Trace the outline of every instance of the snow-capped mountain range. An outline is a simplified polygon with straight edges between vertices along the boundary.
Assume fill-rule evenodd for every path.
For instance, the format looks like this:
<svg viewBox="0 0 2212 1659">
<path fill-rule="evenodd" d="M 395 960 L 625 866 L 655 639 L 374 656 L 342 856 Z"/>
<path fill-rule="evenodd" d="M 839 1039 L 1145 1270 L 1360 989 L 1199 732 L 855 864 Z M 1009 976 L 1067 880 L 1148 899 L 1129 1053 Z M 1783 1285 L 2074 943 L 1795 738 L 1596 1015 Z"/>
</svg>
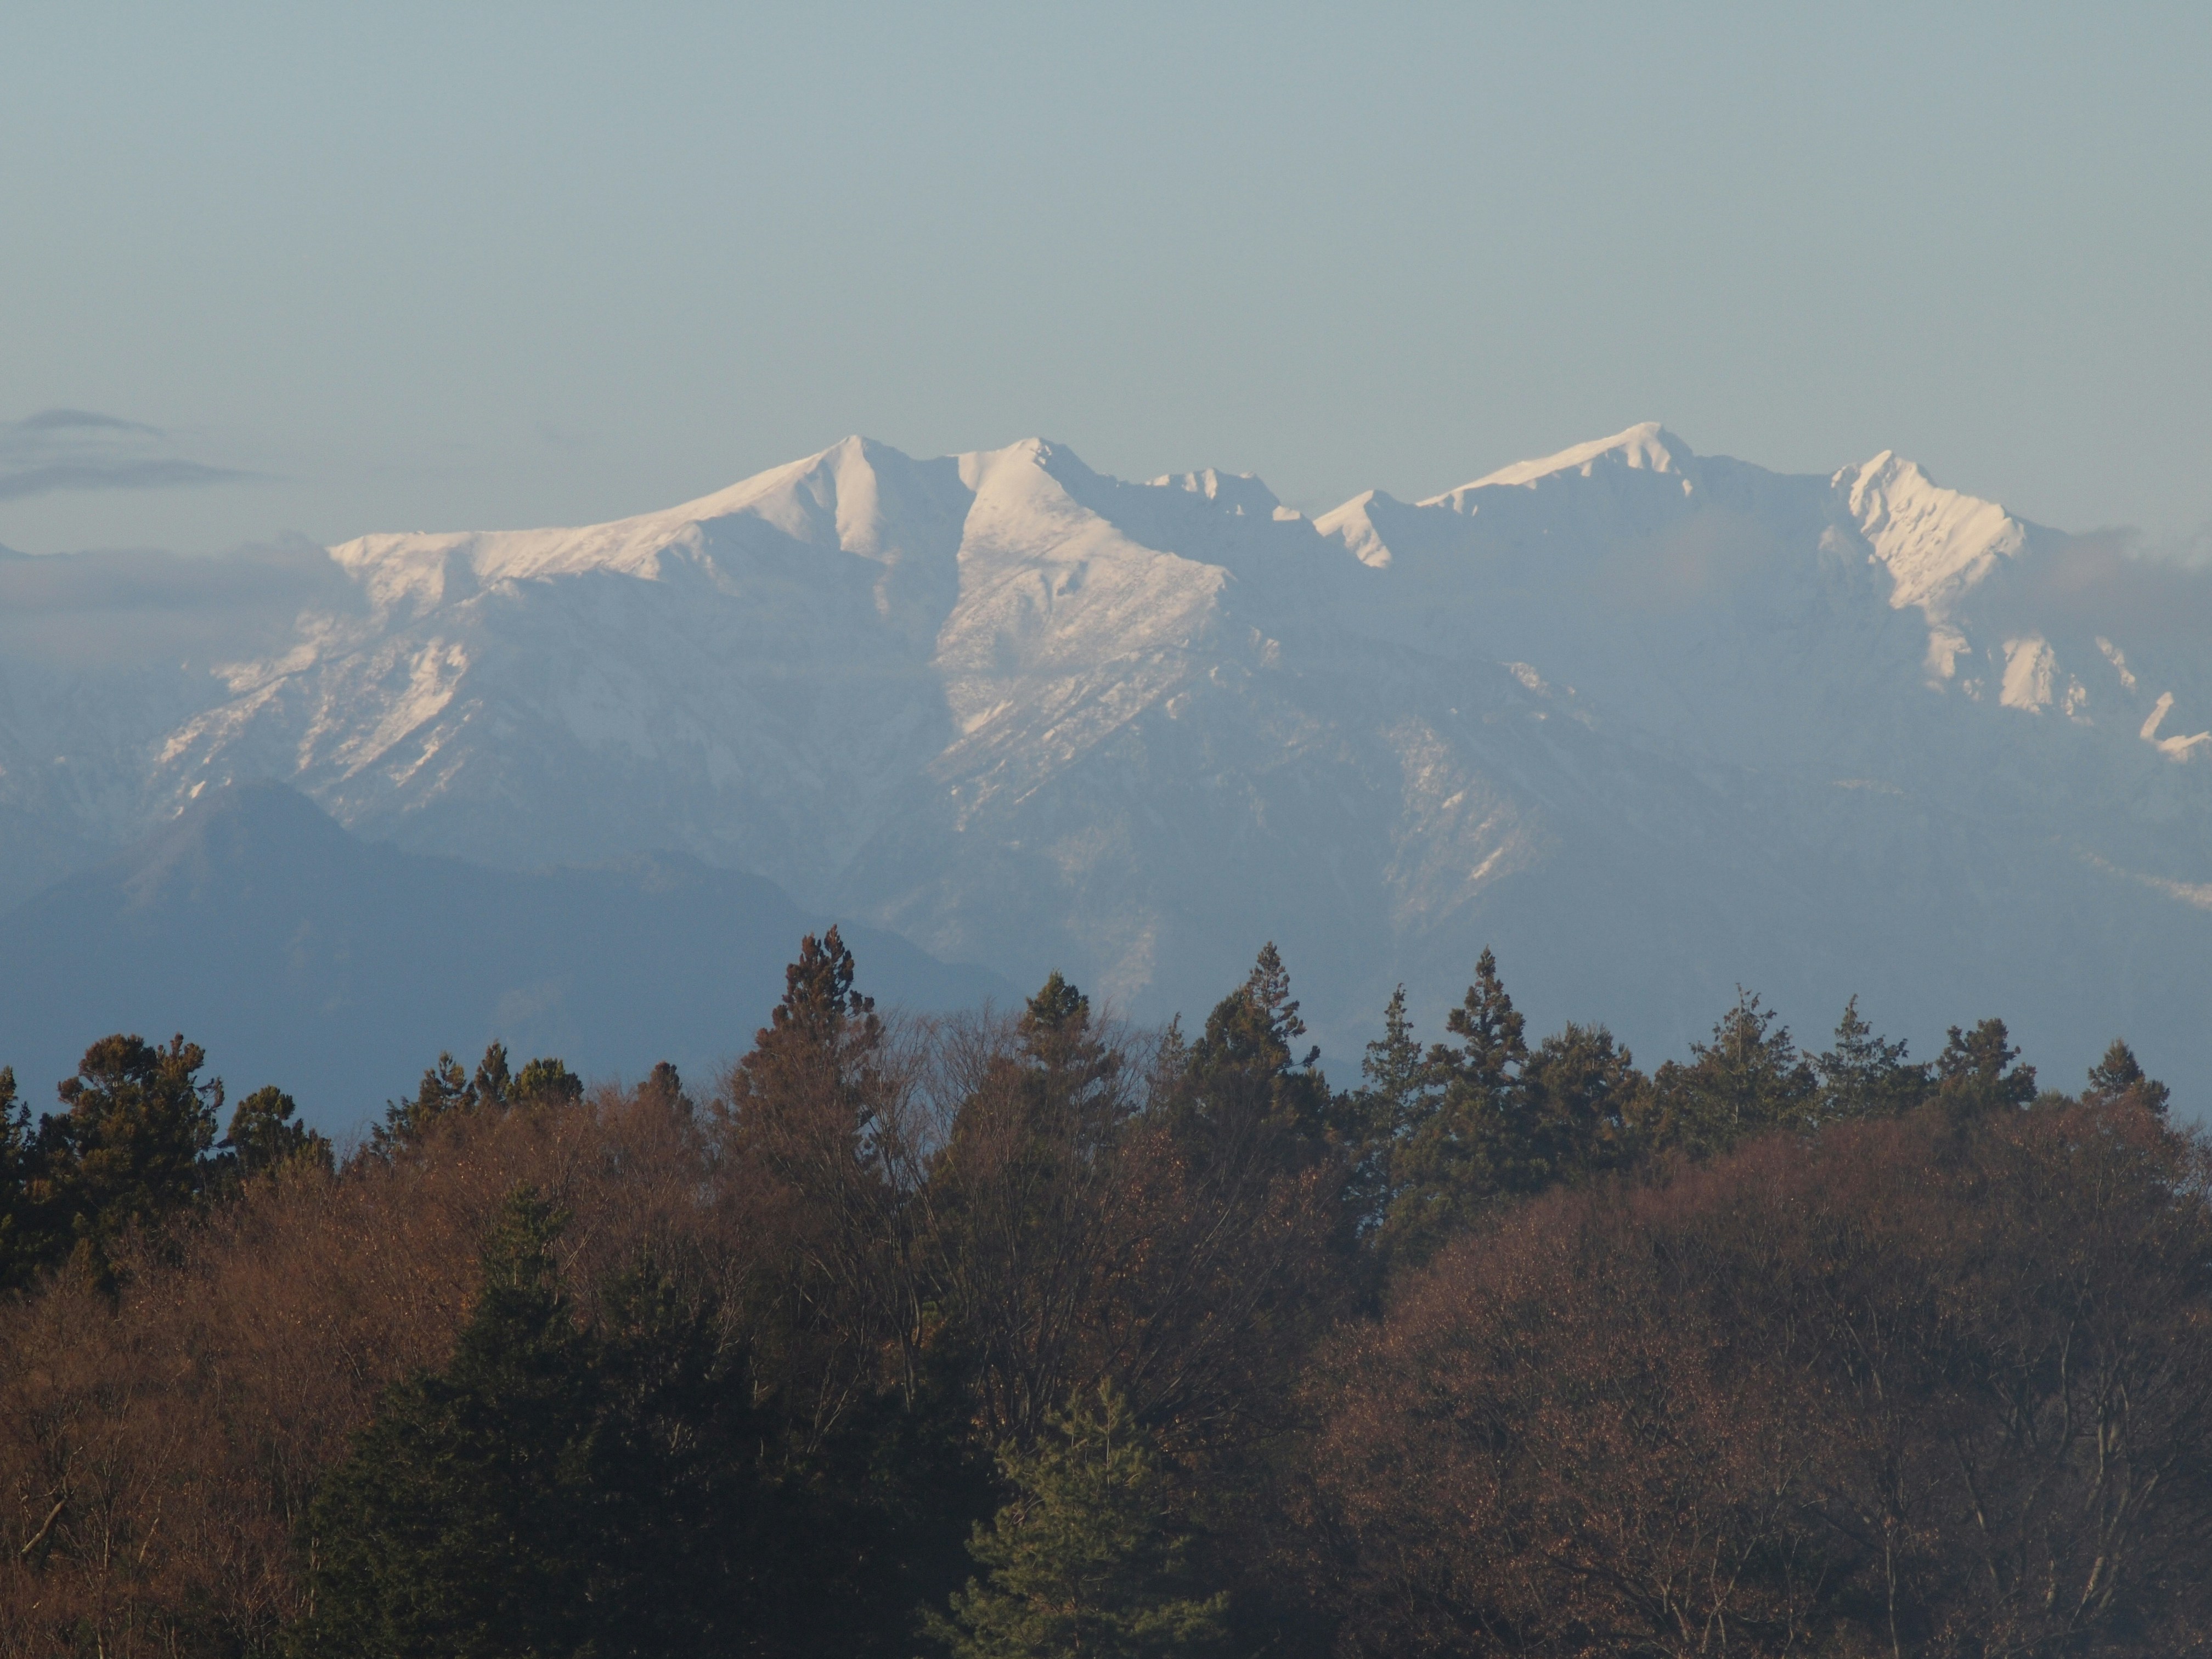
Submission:
<svg viewBox="0 0 2212 1659">
<path fill-rule="evenodd" d="M 810 908 L 897 930 L 939 957 L 981 963 L 1025 985 L 1055 967 L 1140 1018 L 1201 1014 L 1271 937 L 1281 945 L 1316 1032 L 1340 1063 L 1354 1057 L 1395 982 L 1406 981 L 1431 1036 L 1486 942 L 1537 1025 L 1602 1017 L 1653 1061 L 1706 1030 L 1741 985 L 1762 991 L 1805 1037 L 1822 1039 L 1847 996 L 1924 1054 L 1944 1025 L 1999 1012 L 2064 1084 L 2119 1031 L 2179 1085 L 2212 1090 L 2212 632 L 2103 544 L 2033 526 L 1886 453 L 1827 477 L 1776 475 L 1644 426 L 1410 503 L 1371 491 L 1316 520 L 1284 507 L 1257 478 L 1200 471 L 1133 484 L 1099 475 L 1052 442 L 921 461 L 858 437 L 676 508 L 582 529 L 368 536 L 330 550 L 297 608 L 234 647 L 83 666 L 9 650 L 0 721 L 0 826 L 17 889 L 155 828 L 216 783 L 283 780 L 362 836 L 512 869 L 670 850 L 768 876 Z"/>
</svg>

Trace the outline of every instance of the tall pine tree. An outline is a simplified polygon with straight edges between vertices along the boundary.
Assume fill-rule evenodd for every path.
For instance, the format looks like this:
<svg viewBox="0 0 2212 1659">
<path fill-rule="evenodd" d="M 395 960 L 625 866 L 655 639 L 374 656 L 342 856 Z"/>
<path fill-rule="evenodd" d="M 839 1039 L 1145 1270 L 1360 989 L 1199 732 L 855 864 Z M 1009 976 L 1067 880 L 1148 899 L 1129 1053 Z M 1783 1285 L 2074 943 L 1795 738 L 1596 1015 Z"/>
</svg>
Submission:
<svg viewBox="0 0 2212 1659">
<path fill-rule="evenodd" d="M 1666 1062 L 1655 1075 L 1652 1137 L 1656 1146 L 1703 1158 L 1724 1152 L 1746 1138 L 1774 1129 L 1808 1127 L 1818 1114 L 1820 1086 L 1816 1075 L 1773 1012 L 1762 1007 L 1759 995 L 1739 989 L 1737 1004 L 1717 1022 L 1710 1042 L 1692 1044 L 1689 1063 Z"/>
<path fill-rule="evenodd" d="M 218 1144 L 234 1160 L 235 1174 L 249 1176 L 270 1171 L 301 1158 L 328 1171 L 335 1165 L 331 1140 L 296 1119 L 297 1105 L 289 1095 L 273 1086 L 266 1086 L 244 1097 L 235 1108 L 223 1139 Z"/>
<path fill-rule="evenodd" d="M 1935 1099 L 1953 1121 L 1962 1124 L 1997 1112 L 2023 1109 L 2033 1101 L 2037 1092 L 2035 1067 L 2016 1064 L 2021 1051 L 2010 1045 L 2008 1029 L 2001 1018 L 1983 1019 L 1968 1032 L 1955 1025 L 1948 1029 L 1947 1045 L 1936 1061 Z"/>
<path fill-rule="evenodd" d="M 95 1042 L 84 1054 L 77 1073 L 57 1088 L 64 1112 L 43 1115 L 28 1153 L 34 1171 L 28 1213 L 35 1256 L 47 1263 L 73 1254 L 97 1275 L 106 1277 L 112 1244 L 131 1226 L 156 1224 L 194 1201 L 204 1188 L 223 1091 L 220 1079 L 199 1081 L 205 1053 L 179 1035 L 159 1048 L 136 1036 L 117 1034 Z"/>
<path fill-rule="evenodd" d="M 0 1293 L 20 1287 L 32 1277 L 40 1255 L 37 1218 L 32 1211 L 33 1141 L 28 1109 L 19 1102 L 13 1067 L 0 1068 Z"/>
<path fill-rule="evenodd" d="M 1367 1044 L 1362 1065 L 1362 1086 L 1341 1106 L 1353 1160 L 1345 1197 L 1360 1236 L 1371 1238 L 1386 1221 L 1396 1194 L 1394 1170 L 1403 1139 L 1426 1121 L 1434 1108 L 1431 1067 L 1413 1033 L 1404 984 L 1399 984 L 1386 1006 L 1382 1036 Z"/>
<path fill-rule="evenodd" d="M 1447 1019 L 1447 1030 L 1457 1042 L 1432 1047 L 1394 1140 L 1389 1177 L 1389 1195 L 1377 1242 L 1390 1263 L 1400 1267 L 1418 1265 L 1503 1191 L 1516 1189 L 1534 1157 L 1521 1087 L 1521 1073 L 1528 1059 L 1524 1021 L 1504 987 L 1493 951 L 1486 947 L 1478 959 L 1474 981 Z"/>
<path fill-rule="evenodd" d="M 1857 1010 L 1856 995 L 1850 999 L 1838 1024 L 1831 1048 L 1813 1062 L 1819 1079 L 1817 1115 L 1823 1121 L 1901 1116 L 1921 1103 L 1931 1085 L 1928 1066 L 1909 1063 L 1905 1041 L 1887 1042 L 1875 1032 Z"/>
<path fill-rule="evenodd" d="M 1297 1001 L 1291 996 L 1288 972 L 1273 941 L 1262 947 L 1244 984 L 1219 1002 L 1209 1014 L 1202 1036 L 1190 1048 L 1186 1072 L 1187 1098 L 1213 1126 L 1233 1135 L 1260 1127 L 1308 1148 L 1317 1147 L 1340 1129 L 1325 1077 L 1316 1067 L 1318 1046 L 1298 1052 L 1298 1042 L 1307 1033 Z"/>
<path fill-rule="evenodd" d="M 2171 1091 L 2166 1085 L 2146 1075 L 2130 1046 L 2123 1040 L 2115 1038 L 2101 1059 L 2089 1072 L 2085 1099 L 2101 1103 L 2126 1102 L 2136 1105 L 2162 1119 L 2168 1114 Z"/>
<path fill-rule="evenodd" d="M 1190 1570 L 1191 1538 L 1176 1522 L 1171 1493 L 1155 1448 L 1117 1390 L 1102 1384 L 1094 1401 L 1076 1398 L 1032 1453 L 1007 1452 L 1000 1466 L 1016 1496 L 988 1528 L 978 1525 L 969 1550 L 988 1575 L 951 1596 L 950 1614 L 925 1613 L 924 1631 L 958 1659 L 1158 1659 L 1218 1652 L 1226 1638 L 1227 1595 L 1201 1594 Z"/>
</svg>

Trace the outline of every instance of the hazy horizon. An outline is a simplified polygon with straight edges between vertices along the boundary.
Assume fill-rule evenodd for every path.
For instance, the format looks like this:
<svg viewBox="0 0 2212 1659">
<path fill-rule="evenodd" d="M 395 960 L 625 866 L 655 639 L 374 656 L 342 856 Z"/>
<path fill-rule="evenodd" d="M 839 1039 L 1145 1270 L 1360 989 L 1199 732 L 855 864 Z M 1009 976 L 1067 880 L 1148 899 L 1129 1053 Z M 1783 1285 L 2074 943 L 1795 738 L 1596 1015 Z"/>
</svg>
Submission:
<svg viewBox="0 0 2212 1659">
<path fill-rule="evenodd" d="M 2060 528 L 2136 524 L 2156 544 L 2186 546 L 2209 520 L 2212 317 L 2201 301 L 2212 210 L 2194 174 L 2212 126 L 2197 88 L 2212 60 L 2212 18 L 2197 9 L 1811 15 L 1417 9 L 1355 18 L 1268 9 L 662 11 L 617 19 L 507 9 L 307 14 L 234 4 L 176 18 L 86 8 L 19 9 L 0 30 L 15 70 L 1 117 L 12 302 L 0 325 L 0 544 L 36 554 L 97 546 L 219 550 L 298 532 L 325 544 L 370 531 L 586 523 L 670 505 L 860 432 L 926 456 L 1047 434 L 1122 477 L 1209 466 L 1253 471 L 1309 512 L 1374 487 L 1410 498 L 1651 418 L 1696 447 L 1785 471 L 1826 471 L 1893 448 L 1947 483 Z"/>
</svg>

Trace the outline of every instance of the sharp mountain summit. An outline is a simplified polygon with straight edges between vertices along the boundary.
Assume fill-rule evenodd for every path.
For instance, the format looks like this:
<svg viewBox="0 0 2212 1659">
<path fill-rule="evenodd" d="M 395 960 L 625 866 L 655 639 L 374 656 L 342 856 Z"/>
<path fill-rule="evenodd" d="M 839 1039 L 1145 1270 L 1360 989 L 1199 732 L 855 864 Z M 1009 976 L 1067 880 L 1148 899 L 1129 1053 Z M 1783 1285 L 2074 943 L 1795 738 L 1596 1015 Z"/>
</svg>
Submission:
<svg viewBox="0 0 2212 1659">
<path fill-rule="evenodd" d="M 623 1007 L 711 1020 L 694 1048 L 734 1052 L 773 990 L 701 946 L 656 955 L 653 929 L 727 936 L 836 918 L 903 937 L 860 950 L 863 980 L 917 1005 L 1003 995 L 1060 970 L 1140 1018 L 1200 1013 L 1275 939 L 1317 1036 L 1340 1066 L 1354 1057 L 1402 980 L 1426 1032 L 1492 945 L 1516 997 L 1538 1023 L 1601 1015 L 1655 1062 L 1704 1034 L 1742 986 L 1759 990 L 1815 1046 L 1852 994 L 1877 1027 L 1909 1036 L 1921 1058 L 1950 1024 L 2002 1012 L 2032 1058 L 2069 1077 L 2124 1031 L 2148 1067 L 2200 1099 L 2212 1087 L 2212 627 L 2186 572 L 2160 575 L 2097 537 L 2067 536 L 1943 487 L 1889 453 L 1827 476 L 1782 475 L 1713 456 L 1650 424 L 1413 502 L 1371 492 L 1310 520 L 1256 478 L 1196 471 L 1129 483 L 1041 441 L 928 461 L 858 437 L 683 506 L 593 527 L 379 536 L 223 562 L 0 558 L 0 896 L 14 988 L 0 1030 L 30 1090 L 121 1019 L 180 1025 L 197 999 L 276 1010 L 342 1006 L 357 1037 L 316 1113 L 353 1121 L 447 1046 L 460 1050 L 545 1017 L 529 985 L 591 984 L 622 963 Z M 637 1074 L 665 1018 L 556 1027 L 577 1066 Z M 180 939 L 156 974 L 51 973 L 98 939 Z M 285 1058 L 240 1022 L 237 1049 L 210 1058 L 235 1087 Z M 233 899 L 218 926 L 177 875 L 180 836 Z M 210 820 L 251 823 L 254 856 L 205 856 Z M 326 887 L 354 883 L 390 926 L 337 915 Z M 322 813 L 242 787 L 281 783 Z M 285 845 L 320 873 L 283 876 Z M 346 938 L 354 965 L 336 970 L 327 940 Z"/>
</svg>

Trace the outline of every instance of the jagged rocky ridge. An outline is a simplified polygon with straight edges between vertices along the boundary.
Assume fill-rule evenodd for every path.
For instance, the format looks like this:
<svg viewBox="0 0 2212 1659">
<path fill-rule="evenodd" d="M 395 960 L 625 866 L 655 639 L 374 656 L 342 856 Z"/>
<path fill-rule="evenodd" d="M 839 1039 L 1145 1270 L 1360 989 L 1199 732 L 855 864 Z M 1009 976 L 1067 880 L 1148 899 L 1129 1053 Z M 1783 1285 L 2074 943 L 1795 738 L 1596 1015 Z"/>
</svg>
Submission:
<svg viewBox="0 0 2212 1659">
<path fill-rule="evenodd" d="M 2212 698 L 2201 618 L 2131 611 L 2125 561 L 1946 489 L 1889 453 L 1826 477 L 1774 475 L 1644 426 L 1411 504 L 1374 492 L 1309 520 L 1251 478 L 1200 471 L 1133 484 L 1099 476 L 1049 442 L 924 461 L 860 438 L 672 510 L 579 530 L 371 536 L 339 546 L 249 645 L 75 687 L 66 670 L 9 655 L 0 823 L 28 871 L 145 832 L 214 784 L 273 777 L 295 785 L 360 836 L 511 869 L 671 850 L 769 876 L 809 906 L 896 929 L 941 958 L 985 963 L 1021 984 L 1056 966 L 1141 1017 L 1200 1012 L 1271 936 L 1288 956 L 1319 1036 L 1348 1058 L 1400 979 L 1433 1018 L 1488 941 L 1538 1021 L 1604 1017 L 1653 1060 L 1702 1031 L 1742 982 L 1817 1037 L 1849 995 L 1923 1052 L 1943 1023 L 2002 1012 L 2057 1075 L 2124 1030 L 2176 1082 L 2212 1085 L 2203 967 L 2212 939 Z"/>
</svg>

